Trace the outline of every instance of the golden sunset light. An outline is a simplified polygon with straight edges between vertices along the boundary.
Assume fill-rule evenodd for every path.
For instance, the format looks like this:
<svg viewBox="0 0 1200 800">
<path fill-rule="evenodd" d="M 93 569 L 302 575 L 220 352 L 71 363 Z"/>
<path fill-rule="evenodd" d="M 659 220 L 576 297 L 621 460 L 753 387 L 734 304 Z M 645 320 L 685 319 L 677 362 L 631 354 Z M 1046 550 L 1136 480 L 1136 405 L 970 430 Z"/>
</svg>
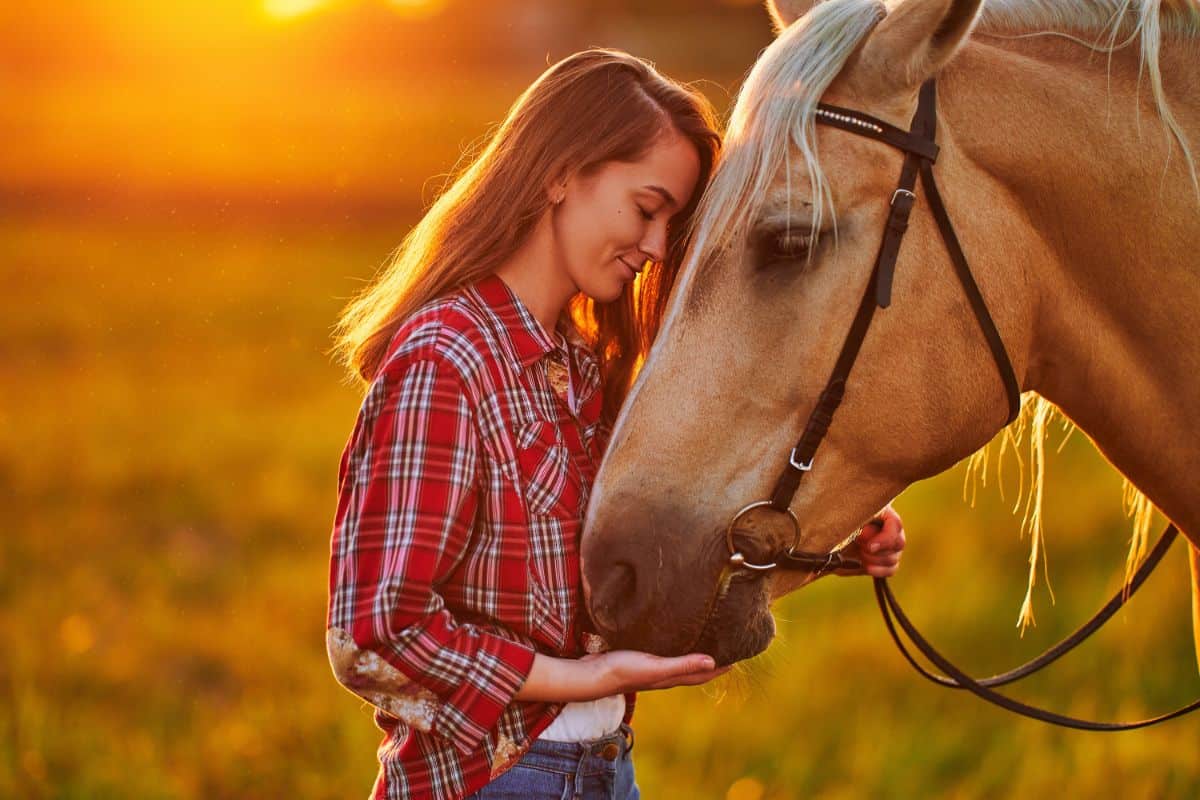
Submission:
<svg viewBox="0 0 1200 800">
<path fill-rule="evenodd" d="M 387 5 L 405 16 L 414 17 L 426 17 L 431 16 L 441 10 L 446 4 L 446 0 L 386 0 Z"/>
<path fill-rule="evenodd" d="M 332 5 L 335 0 L 264 0 L 263 7 L 268 16 L 280 20 L 290 20 L 304 16 Z M 417 18 L 429 17 L 442 10 L 447 0 L 373 0 L 395 11 L 404 17 Z"/>
<path fill-rule="evenodd" d="M 264 9 L 268 15 L 280 19 L 290 19 L 302 16 L 329 4 L 330 0 L 264 0 Z"/>
<path fill-rule="evenodd" d="M 1007 715 L 968 692 L 944 692 L 910 670 L 939 658 L 897 653 L 879 607 L 903 602 L 907 618 L 968 675 L 995 675 L 1052 648 L 1112 597 L 1118 618 L 1049 670 L 999 693 L 1055 714 L 1107 722 L 1146 719 L 1200 698 L 1200 502 L 1194 495 L 1200 378 L 1200 0 L 73 0 L 65 4 L 0 0 L 0 547 L 0 798 L 400 798 L 468 800 L 486 778 L 498 796 L 592 800 L 832 800 L 1069 797 L 1200 798 L 1200 715 L 1124 733 L 1072 732 Z M 565 309 L 584 341 L 538 354 Z M 1129 597 L 1126 571 L 1167 552 L 1155 575 Z M 1170 552 L 1153 544 L 1169 513 L 1182 534 Z M 791 445 L 827 430 L 814 460 Z M 696 671 L 705 653 L 735 668 Z"/>
</svg>

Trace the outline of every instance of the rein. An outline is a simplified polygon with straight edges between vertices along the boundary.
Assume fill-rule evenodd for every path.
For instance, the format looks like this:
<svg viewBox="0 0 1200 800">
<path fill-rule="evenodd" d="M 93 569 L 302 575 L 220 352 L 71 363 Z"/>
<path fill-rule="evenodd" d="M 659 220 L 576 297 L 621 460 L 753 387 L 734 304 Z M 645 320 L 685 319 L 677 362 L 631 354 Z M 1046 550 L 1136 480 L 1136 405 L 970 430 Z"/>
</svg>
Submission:
<svg viewBox="0 0 1200 800">
<path fill-rule="evenodd" d="M 726 532 L 730 568 L 764 572 L 779 568 L 813 572 L 818 575 L 841 568 L 861 568 L 861 562 L 838 549 L 826 554 L 798 550 L 802 526 L 789 506 L 805 475 L 813 468 L 815 456 L 845 393 L 845 386 L 877 308 L 889 307 L 898 251 L 916 198 L 915 189 L 918 176 L 959 280 L 992 355 L 1006 393 L 1009 425 L 1020 412 L 1020 389 L 1012 364 L 953 228 L 932 171 L 939 151 L 936 138 L 936 88 L 932 78 L 923 85 L 909 132 L 860 112 L 818 103 L 814 121 L 889 144 L 905 154 L 872 274 L 834 367 L 797 444 L 792 449 L 769 500 L 750 503 L 733 515 Z M 966 689 L 982 699 L 1021 715 L 1068 728 L 1103 731 L 1129 730 L 1153 725 L 1200 709 L 1200 699 L 1166 714 L 1135 722 L 1109 723 L 1084 720 L 1027 705 L 993 690 L 1039 671 L 1087 639 L 1122 607 L 1156 567 L 1178 534 L 1178 528 L 1169 524 L 1151 553 L 1130 580 L 1101 610 L 1075 632 L 1024 665 L 988 678 L 975 680 L 944 657 L 916 629 L 902 609 L 885 578 L 874 578 L 875 594 L 886 626 L 904 657 L 925 678 L 947 688 Z M 738 520 L 753 510 L 767 507 L 787 515 L 793 525 L 793 543 L 764 563 L 750 562 L 734 542 Z M 925 657 L 946 675 L 938 675 L 921 666 L 906 645 L 897 625 Z"/>
</svg>

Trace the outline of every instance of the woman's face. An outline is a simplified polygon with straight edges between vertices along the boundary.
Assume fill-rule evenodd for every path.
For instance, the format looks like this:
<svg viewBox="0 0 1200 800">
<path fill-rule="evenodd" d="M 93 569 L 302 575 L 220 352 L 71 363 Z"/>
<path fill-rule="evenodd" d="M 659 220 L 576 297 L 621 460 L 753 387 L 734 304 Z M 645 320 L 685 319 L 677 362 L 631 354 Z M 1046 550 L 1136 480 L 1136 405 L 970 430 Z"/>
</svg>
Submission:
<svg viewBox="0 0 1200 800">
<path fill-rule="evenodd" d="M 564 186 L 553 187 L 563 198 L 554 211 L 553 222 L 563 265 L 571 281 L 586 295 L 599 302 L 614 301 L 648 261 L 661 262 L 665 257 L 669 221 L 689 200 L 696 187 L 701 163 L 693 145 L 673 129 L 663 133 L 640 160 L 633 162 L 609 161 L 585 175 L 573 175 Z"/>
</svg>

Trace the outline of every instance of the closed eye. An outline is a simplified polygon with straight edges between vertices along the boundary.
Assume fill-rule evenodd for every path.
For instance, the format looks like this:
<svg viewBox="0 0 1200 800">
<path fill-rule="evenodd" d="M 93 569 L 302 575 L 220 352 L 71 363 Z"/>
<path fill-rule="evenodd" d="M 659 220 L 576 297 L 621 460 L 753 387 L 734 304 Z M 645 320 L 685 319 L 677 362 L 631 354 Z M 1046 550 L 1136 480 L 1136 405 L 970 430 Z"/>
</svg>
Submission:
<svg viewBox="0 0 1200 800">
<path fill-rule="evenodd" d="M 791 227 L 781 229 L 765 230 L 757 238 L 758 268 L 764 269 L 807 260 L 817 240 L 818 236 L 805 228 Z"/>
</svg>

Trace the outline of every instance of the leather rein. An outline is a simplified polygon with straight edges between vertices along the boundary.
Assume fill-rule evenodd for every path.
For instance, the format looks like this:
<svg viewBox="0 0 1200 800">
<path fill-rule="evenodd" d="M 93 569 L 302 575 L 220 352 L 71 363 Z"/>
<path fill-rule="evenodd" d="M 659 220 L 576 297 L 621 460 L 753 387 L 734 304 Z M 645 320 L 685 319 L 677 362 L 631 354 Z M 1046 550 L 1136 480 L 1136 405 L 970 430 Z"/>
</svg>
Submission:
<svg viewBox="0 0 1200 800">
<path fill-rule="evenodd" d="M 961 284 L 994 359 L 1007 396 L 1009 425 L 1020 412 L 1020 389 L 1012 364 L 953 228 L 932 172 L 939 151 L 936 138 L 936 88 L 932 79 L 923 85 L 909 132 L 860 112 L 822 103 L 818 104 L 814 121 L 892 145 L 904 153 L 904 160 L 871 277 L 834 367 L 797 444 L 792 449 L 769 500 L 750 503 L 735 514 L 726 531 L 730 568 L 764 573 L 778 568 L 823 574 L 834 570 L 862 568 L 861 562 L 839 549 L 825 554 L 799 551 L 800 524 L 790 505 L 805 475 L 813 468 L 815 456 L 844 394 L 846 383 L 877 308 L 886 308 L 891 304 L 892 285 L 899 249 L 916 197 L 915 190 L 918 177 Z M 1120 723 L 1092 722 L 1026 705 L 993 690 L 1039 671 L 1084 641 L 1117 612 L 1149 576 L 1179 533 L 1171 523 L 1130 581 L 1091 619 L 1066 638 L 1027 663 L 1009 671 L 983 679 L 973 679 L 942 655 L 919 633 L 900 606 L 885 578 L 874 578 L 875 595 L 887 629 L 905 658 L 925 678 L 947 688 L 968 690 L 980 698 L 1018 714 L 1063 727 L 1102 731 L 1130 730 L 1160 723 L 1200 709 L 1200 698 L 1173 711 L 1144 720 Z M 789 516 L 794 532 L 792 544 L 763 564 L 749 561 L 735 543 L 738 521 L 752 510 L 767 507 Z M 947 674 L 939 675 L 922 666 L 906 646 L 901 630 L 930 662 Z"/>
</svg>

